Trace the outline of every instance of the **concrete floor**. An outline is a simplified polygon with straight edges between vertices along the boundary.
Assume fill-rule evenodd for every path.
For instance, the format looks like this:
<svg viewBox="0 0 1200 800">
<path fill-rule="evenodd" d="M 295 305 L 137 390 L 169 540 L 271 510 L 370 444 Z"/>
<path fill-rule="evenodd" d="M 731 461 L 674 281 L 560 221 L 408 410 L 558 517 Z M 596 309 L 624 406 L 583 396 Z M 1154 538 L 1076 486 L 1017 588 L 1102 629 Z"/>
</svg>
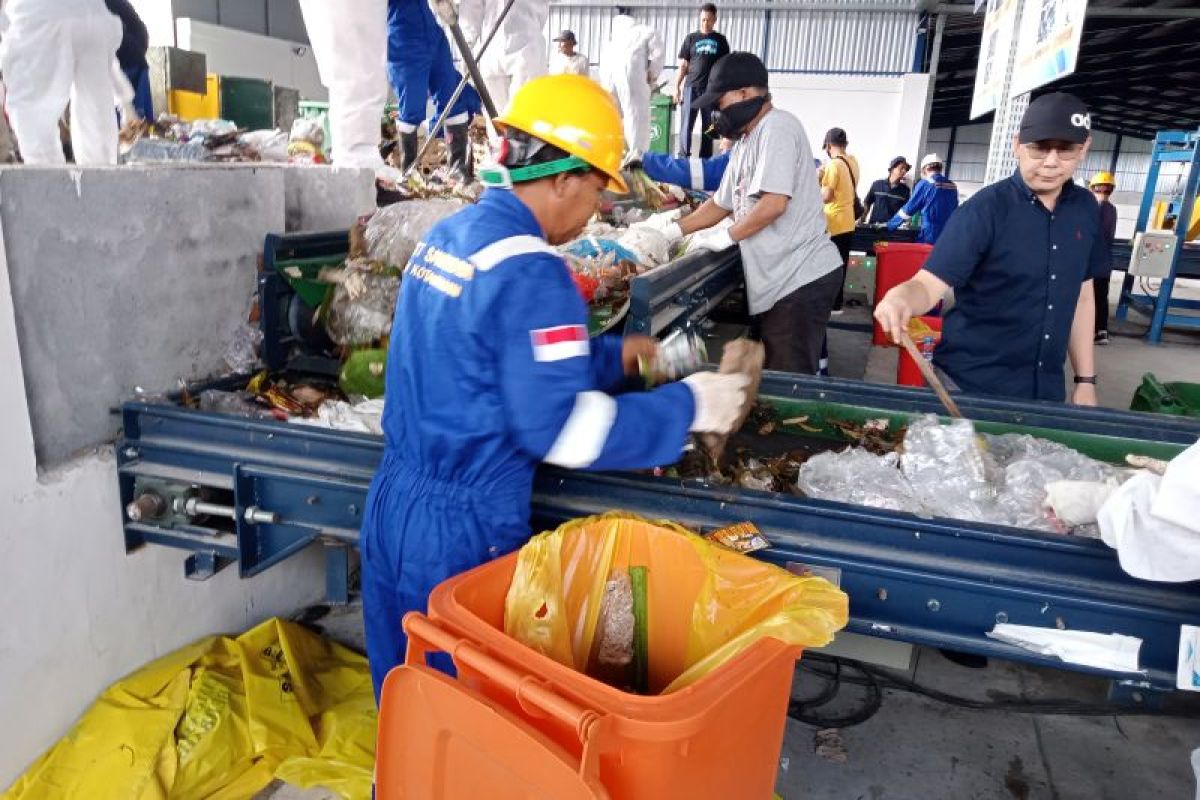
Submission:
<svg viewBox="0 0 1200 800">
<path fill-rule="evenodd" d="M 1186 800 L 1197 791 L 1189 755 L 1200 746 L 1200 696 L 1171 697 L 1167 707 L 1189 709 L 1192 717 L 1034 715 L 962 708 L 906 691 L 885 690 L 880 711 L 863 723 L 837 731 L 847 756 L 842 764 L 817 753 L 816 727 L 788 719 L 776 787 L 785 800 L 950 800 Z M 950 662 L 936 650 L 916 648 L 907 677 L 952 695 L 986 701 L 1011 698 L 1104 703 L 1108 684 L 1104 680 L 1074 673 L 993 660 L 983 669 L 970 669 Z M 1150 346 L 1141 339 L 1148 325 L 1135 316 L 1136 321 L 1111 323 L 1112 344 L 1097 349 L 1100 400 L 1105 407 L 1126 408 L 1144 372 L 1154 372 L 1162 380 L 1200 381 L 1200 333 L 1169 332 L 1162 345 Z M 867 333 L 834 327 L 829 333 L 831 371 L 836 376 L 894 383 L 897 349 L 871 346 Z M 332 609 L 313 624 L 329 636 L 358 649 L 364 649 L 360 605 Z M 845 684 L 834 701 L 818 709 L 822 715 L 846 713 L 858 707 L 865 689 Z M 274 786 L 260 794 L 260 800 L 326 800 L 332 796 L 318 790 L 301 791 L 289 786 Z M 826 682 L 801 666 L 793 687 L 793 697 L 814 696 Z M 869 322 L 869 309 L 853 306 L 834 320 L 838 325 Z M 738 335 L 738 329 L 726 325 L 711 333 L 719 340 Z M 1187 293 L 1200 297 L 1200 289 L 1188 288 Z"/>
</svg>

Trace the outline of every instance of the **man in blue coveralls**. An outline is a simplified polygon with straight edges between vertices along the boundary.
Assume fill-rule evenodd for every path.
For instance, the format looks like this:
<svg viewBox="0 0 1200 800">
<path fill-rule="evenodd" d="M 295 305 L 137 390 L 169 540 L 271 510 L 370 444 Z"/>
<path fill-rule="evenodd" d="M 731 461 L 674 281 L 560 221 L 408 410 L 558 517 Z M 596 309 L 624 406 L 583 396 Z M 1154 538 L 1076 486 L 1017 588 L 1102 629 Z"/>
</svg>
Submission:
<svg viewBox="0 0 1200 800">
<path fill-rule="evenodd" d="M 397 123 L 402 159 L 401 168 L 406 169 L 415 161 L 418 151 L 418 127 L 426 118 L 428 98 L 433 97 L 435 116 L 441 114 L 462 78 L 454 65 L 448 41 L 426 0 L 388 0 L 388 75 L 400 102 Z M 474 88 L 467 84 L 445 122 L 445 137 L 449 152 L 449 164 L 466 175 L 470 172 L 468 152 L 468 125 L 471 114 L 480 112 L 481 102 Z"/>
<path fill-rule="evenodd" d="M 1074 404 L 1097 405 L 1093 336 L 1094 313 L 1093 278 L 1109 268 L 1109 251 L 1101 234 L 1097 204 L 1089 191 L 1071 181 L 1076 168 L 1085 160 L 1090 144 L 1091 116 L 1082 101 L 1066 93 L 1041 95 L 1028 106 L 1013 144 L 1019 167 L 1011 177 L 983 188 L 956 211 L 925 264 L 914 278 L 891 289 L 876 307 L 875 317 L 897 343 L 910 318 L 933 307 L 952 286 L 957 302 L 945 317 L 942 339 L 933 356 L 934 366 L 950 379 L 950 387 L 971 393 L 1059 401 L 1065 400 L 1063 362 L 1069 356 L 1074 372 Z"/>
<path fill-rule="evenodd" d="M 938 154 L 930 153 L 923 158 L 921 164 L 922 179 L 914 188 L 909 199 L 887 224 L 888 230 L 895 230 L 916 215 L 920 214 L 920 231 L 917 242 L 935 244 L 959 203 L 957 186 L 943 174 L 944 167 Z"/>
<path fill-rule="evenodd" d="M 595 210 L 606 185 L 625 192 L 620 170 L 624 130 L 614 101 L 599 85 L 580 75 L 554 75 L 532 79 L 517 92 L 504 116 L 495 121 L 503 136 L 496 164 L 479 170 L 488 187 L 479 202 L 438 223 L 417 247 L 404 272 L 389 351 L 384 416 L 385 452 L 369 493 L 361 537 L 363 598 L 367 648 L 377 699 L 385 674 L 404 659 L 403 614 L 425 608 L 429 591 L 444 579 L 519 547 L 528 538 L 532 479 L 538 462 L 585 469 L 647 468 L 677 461 L 690 432 L 731 430 L 745 398 L 746 377 L 702 372 L 650 392 L 613 395 L 638 368 L 638 357 L 655 357 L 657 345 L 647 337 L 588 339 L 586 309 L 566 264 L 553 248 L 576 237 Z"/>
</svg>

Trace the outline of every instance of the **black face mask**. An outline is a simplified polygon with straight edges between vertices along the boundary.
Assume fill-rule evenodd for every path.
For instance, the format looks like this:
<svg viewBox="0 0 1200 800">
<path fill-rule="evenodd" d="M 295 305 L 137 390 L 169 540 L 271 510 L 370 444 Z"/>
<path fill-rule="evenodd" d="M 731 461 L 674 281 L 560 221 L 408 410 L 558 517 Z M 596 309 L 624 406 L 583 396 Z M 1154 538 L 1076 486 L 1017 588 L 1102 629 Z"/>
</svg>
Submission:
<svg viewBox="0 0 1200 800">
<path fill-rule="evenodd" d="M 714 109 L 711 116 L 711 122 L 714 130 L 721 138 L 736 138 L 747 125 L 758 115 L 769 96 L 764 95 L 752 98 L 732 104 L 723 109 Z"/>
</svg>

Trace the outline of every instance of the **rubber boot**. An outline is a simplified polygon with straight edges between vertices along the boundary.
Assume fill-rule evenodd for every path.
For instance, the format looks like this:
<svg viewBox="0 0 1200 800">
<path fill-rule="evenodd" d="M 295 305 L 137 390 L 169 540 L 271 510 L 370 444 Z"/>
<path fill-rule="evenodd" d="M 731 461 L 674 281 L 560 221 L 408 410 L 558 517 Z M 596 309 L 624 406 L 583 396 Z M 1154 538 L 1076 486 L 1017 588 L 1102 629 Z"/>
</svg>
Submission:
<svg viewBox="0 0 1200 800">
<path fill-rule="evenodd" d="M 473 167 L 469 144 L 468 123 L 446 126 L 446 138 L 449 154 L 449 167 L 461 173 L 465 179 L 470 180 L 473 176 Z"/>
<path fill-rule="evenodd" d="M 419 148 L 418 133 L 415 131 L 408 133 L 401 133 L 399 138 L 400 142 L 402 160 L 401 161 L 401 170 L 407 171 L 412 164 L 416 161 Z"/>
</svg>

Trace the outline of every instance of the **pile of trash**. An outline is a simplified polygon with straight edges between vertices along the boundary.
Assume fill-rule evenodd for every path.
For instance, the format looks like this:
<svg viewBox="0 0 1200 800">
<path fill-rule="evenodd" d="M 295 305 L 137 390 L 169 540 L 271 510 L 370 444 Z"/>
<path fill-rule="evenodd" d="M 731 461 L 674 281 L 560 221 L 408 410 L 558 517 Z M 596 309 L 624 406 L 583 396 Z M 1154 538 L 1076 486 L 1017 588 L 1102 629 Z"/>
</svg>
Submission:
<svg viewBox="0 0 1200 800">
<path fill-rule="evenodd" d="M 229 120 L 211 119 L 187 121 L 165 114 L 154 120 L 136 120 L 123 128 L 120 135 L 122 163 L 207 162 L 226 162 L 323 163 L 324 132 L 319 123 L 310 119 L 296 119 L 290 133 L 276 129 L 245 131 Z"/>
<path fill-rule="evenodd" d="M 958 418 L 943 426 L 934 414 L 920 417 L 908 427 L 899 450 L 878 454 L 859 447 L 820 453 L 809 458 L 798 468 L 797 487 L 807 496 L 917 514 L 1013 526 L 1027 529 L 1097 536 L 1093 518 L 1081 524 L 1061 509 L 1071 506 L 1071 492 L 1090 486 L 1121 483 L 1130 472 L 1090 458 L 1064 445 L 1024 434 L 978 435 L 971 421 Z"/>
</svg>

